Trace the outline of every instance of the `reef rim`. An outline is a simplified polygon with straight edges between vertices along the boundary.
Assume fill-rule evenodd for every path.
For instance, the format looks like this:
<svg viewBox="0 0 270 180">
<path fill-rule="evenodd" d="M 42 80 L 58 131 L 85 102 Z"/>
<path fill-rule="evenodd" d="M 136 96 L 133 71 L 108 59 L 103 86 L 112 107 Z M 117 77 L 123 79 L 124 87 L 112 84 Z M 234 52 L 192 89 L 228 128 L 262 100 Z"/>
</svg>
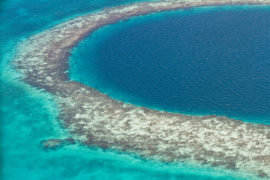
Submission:
<svg viewBox="0 0 270 180">
<path fill-rule="evenodd" d="M 145 2 L 130 4 L 104 9 L 95 13 L 78 17 L 55 26 L 47 30 L 28 38 L 19 44 L 13 63 L 17 70 L 21 72 L 23 81 L 37 88 L 43 89 L 51 93 L 59 104 L 60 110 L 59 118 L 62 122 L 64 127 L 68 129 L 74 139 L 86 145 L 132 152 L 148 158 L 154 158 L 170 162 L 185 162 L 229 169 L 248 174 L 254 174 L 260 177 L 270 178 L 270 126 L 266 125 L 248 123 L 219 116 L 190 116 L 154 110 L 142 107 L 138 107 L 115 100 L 81 83 L 68 80 L 68 60 L 71 48 L 77 45 L 79 41 L 100 27 L 136 16 L 157 12 L 188 8 L 207 6 L 236 5 L 270 5 L 270 0 L 189 0 L 165 0 L 163 1 Z"/>
</svg>

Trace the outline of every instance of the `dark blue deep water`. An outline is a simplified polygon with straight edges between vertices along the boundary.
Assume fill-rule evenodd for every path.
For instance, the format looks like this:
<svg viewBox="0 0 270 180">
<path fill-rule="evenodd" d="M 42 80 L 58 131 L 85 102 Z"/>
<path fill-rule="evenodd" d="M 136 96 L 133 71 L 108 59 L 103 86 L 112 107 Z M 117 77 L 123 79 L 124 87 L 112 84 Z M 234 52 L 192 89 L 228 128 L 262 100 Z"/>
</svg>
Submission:
<svg viewBox="0 0 270 180">
<path fill-rule="evenodd" d="M 19 0 L 1 0 L 0 5 L 0 179 L 7 180 L 136 180 L 140 179 L 153 180 L 175 179 L 180 180 L 238 180 L 243 178 L 230 172 L 219 171 L 211 168 L 205 168 L 183 164 L 166 164 L 147 160 L 128 154 L 108 150 L 106 151 L 96 148 L 89 148 L 77 144 L 64 147 L 55 151 L 43 151 L 40 145 L 41 140 L 52 138 L 65 138 L 69 136 L 68 132 L 61 127 L 58 118 L 58 108 L 52 97 L 44 91 L 35 89 L 19 81 L 16 72 L 11 66 L 16 45 L 21 40 L 80 14 L 89 13 L 105 7 L 134 2 L 134 0 Z M 141 78 L 133 68 L 137 67 L 139 61 L 137 57 L 132 63 L 130 58 L 125 60 L 122 71 L 117 66 L 113 67 L 109 60 L 101 56 L 105 51 L 108 56 L 113 52 L 106 52 L 106 48 L 112 48 L 114 52 L 120 53 L 116 47 L 124 47 L 118 41 L 127 39 L 125 50 L 130 53 L 133 47 L 141 57 L 143 52 L 138 52 L 138 46 L 142 46 L 148 57 L 150 51 L 146 51 L 146 44 L 136 44 L 141 37 L 137 33 L 141 28 L 146 30 L 152 22 L 154 32 L 160 22 L 169 20 L 173 18 L 180 19 L 179 12 L 170 16 L 149 16 L 132 20 L 102 29 L 82 43 L 74 52 L 73 57 L 72 76 L 77 77 L 114 97 L 147 106 L 152 106 L 173 110 L 172 106 L 161 106 L 150 99 L 145 99 L 132 91 L 127 91 L 127 87 L 120 84 L 128 78 L 119 78 L 123 76 L 127 76 L 125 71 L 130 60 L 130 73 L 135 73 L 132 77 L 134 81 Z M 146 35 L 144 42 L 157 53 L 157 47 L 149 42 L 152 32 L 148 31 L 142 32 Z M 104 74 L 107 60 L 110 73 L 116 76 L 109 80 L 108 75 Z M 113 55 L 116 64 L 120 65 L 118 57 L 128 57 L 122 53 Z M 262 18 L 257 17 L 260 21 L 269 16 L 260 8 Z M 195 12 L 188 11 L 180 14 L 188 17 Z M 265 38 L 266 38 L 268 23 L 265 19 Z M 150 59 L 152 63 L 149 73 L 157 62 Z M 263 69 L 267 67 L 263 60 L 262 65 L 256 65 Z M 148 66 L 146 56 L 141 63 L 147 63 L 141 67 Z M 115 47 L 108 47 L 113 45 L 110 38 L 116 42 Z M 85 69 L 81 69 L 80 63 L 87 65 Z M 177 106 L 176 111 L 187 111 Z M 120 81 L 118 85 L 113 79 L 117 77 Z M 266 86 L 261 95 L 264 96 L 268 87 Z M 102 63 L 99 58 L 104 59 L 103 65 L 95 63 Z M 168 56 L 168 62 L 174 59 Z M 267 112 L 259 115 L 268 116 Z M 130 31 L 135 37 L 131 38 Z M 170 51 L 162 53 L 171 54 Z M 115 75 L 116 71 L 122 73 Z M 159 40 L 164 41 L 164 36 Z M 80 72 L 75 73 L 79 68 Z M 165 45 L 159 47 L 163 49 Z M 93 70 L 91 74 L 88 70 Z M 132 85 L 129 81 L 127 85 Z"/>
<path fill-rule="evenodd" d="M 101 29 L 84 41 L 74 52 L 71 71 L 71 76 L 78 80 L 106 93 L 114 98 L 135 104 L 164 110 L 189 114 L 214 114 L 225 115 L 251 121 L 270 123 L 270 8 L 254 7 L 224 7 L 215 9 L 207 8 L 169 13 L 164 13 L 137 18 Z"/>
</svg>

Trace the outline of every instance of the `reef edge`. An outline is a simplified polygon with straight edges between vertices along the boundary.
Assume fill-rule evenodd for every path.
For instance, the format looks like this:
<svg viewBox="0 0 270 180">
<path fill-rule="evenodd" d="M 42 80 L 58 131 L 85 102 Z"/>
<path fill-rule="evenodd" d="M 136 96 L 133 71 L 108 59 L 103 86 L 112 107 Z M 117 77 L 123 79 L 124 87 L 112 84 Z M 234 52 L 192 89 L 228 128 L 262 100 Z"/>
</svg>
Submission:
<svg viewBox="0 0 270 180">
<path fill-rule="evenodd" d="M 55 26 L 38 34 L 31 36 L 19 44 L 15 58 L 12 62 L 16 69 L 21 72 L 23 81 L 33 86 L 50 92 L 59 104 L 60 110 L 59 118 L 65 128 L 67 128 L 75 141 L 91 146 L 98 146 L 104 148 L 109 148 L 136 153 L 143 157 L 153 158 L 168 162 L 186 162 L 214 167 L 220 167 L 264 178 L 270 178 L 270 126 L 266 125 L 248 123 L 219 116 L 190 116 L 154 110 L 142 107 L 138 107 L 115 100 L 81 83 L 69 80 L 68 73 L 70 50 L 84 38 L 100 27 L 136 16 L 157 12 L 188 8 L 207 6 L 236 5 L 270 5 L 270 0 L 190 0 L 165 0 L 163 1 L 145 2 L 130 4 L 104 9 L 95 13 L 78 17 Z"/>
</svg>

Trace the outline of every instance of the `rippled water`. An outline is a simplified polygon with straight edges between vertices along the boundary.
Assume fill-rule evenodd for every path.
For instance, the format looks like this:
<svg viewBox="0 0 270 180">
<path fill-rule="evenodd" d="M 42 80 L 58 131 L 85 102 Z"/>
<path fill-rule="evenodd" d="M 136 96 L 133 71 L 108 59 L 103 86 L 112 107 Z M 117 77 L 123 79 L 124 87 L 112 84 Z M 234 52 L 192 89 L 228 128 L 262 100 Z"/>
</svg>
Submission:
<svg viewBox="0 0 270 180">
<path fill-rule="evenodd" d="M 266 7 L 245 7 L 202 8 L 190 11 L 167 13 L 136 18 L 129 21 L 106 27 L 98 31 L 83 42 L 74 51 L 71 70 L 71 77 L 98 89 L 117 99 L 139 105 L 188 114 L 216 114 L 239 118 L 255 122 L 270 123 L 270 20 L 270 8 Z"/>
<path fill-rule="evenodd" d="M 12 59 L 13 51 L 17 42 L 23 38 L 41 31 L 52 26 L 52 25 L 79 14 L 88 12 L 108 6 L 131 2 L 126 0 L 116 0 L 112 1 L 98 0 L 89 1 L 87 0 L 73 0 L 69 1 L 59 0 L 38 0 L 34 1 L 26 0 L 11 0 L 0 2 L 1 10 L 0 8 L 1 58 L 1 76 L 0 80 L 1 90 L 1 104 L 0 109 L 1 121 L 1 179 L 8 180 L 40 180 L 57 179 L 61 180 L 68 179 L 98 179 L 102 180 L 107 179 L 195 179 L 240 179 L 239 177 L 234 178 L 229 174 L 223 172 L 184 165 L 170 165 L 141 159 L 132 155 L 109 151 L 104 151 L 97 148 L 88 148 L 78 145 L 67 146 L 56 151 L 51 151 L 45 152 L 40 147 L 40 141 L 44 139 L 67 137 L 67 132 L 62 128 L 57 119 L 57 106 L 51 97 L 47 94 L 40 90 L 36 90 L 16 80 L 16 74 L 7 66 Z"/>
</svg>

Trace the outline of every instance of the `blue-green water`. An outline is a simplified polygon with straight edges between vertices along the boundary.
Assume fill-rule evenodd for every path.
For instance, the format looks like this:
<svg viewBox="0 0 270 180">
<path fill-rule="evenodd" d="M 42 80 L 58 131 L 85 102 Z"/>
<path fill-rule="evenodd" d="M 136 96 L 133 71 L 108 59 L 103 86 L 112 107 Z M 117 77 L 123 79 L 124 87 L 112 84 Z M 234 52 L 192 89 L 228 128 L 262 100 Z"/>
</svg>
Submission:
<svg viewBox="0 0 270 180">
<path fill-rule="evenodd" d="M 72 0 L 68 1 L 60 0 L 9 0 L 0 2 L 1 66 L 0 90 L 1 90 L 0 108 L 1 138 L 1 171 L 0 178 L 4 180 L 45 180 L 52 179 L 61 180 L 70 179 L 74 180 L 95 179 L 101 180 L 112 179 L 184 179 L 195 180 L 200 179 L 204 180 L 209 179 L 240 179 L 224 172 L 193 167 L 186 165 L 170 165 L 141 159 L 128 154 L 122 154 L 117 152 L 105 151 L 94 148 L 88 148 L 78 145 L 67 146 L 59 150 L 46 152 L 41 149 L 39 145 L 41 140 L 51 138 L 58 138 L 69 136 L 61 127 L 57 119 L 57 107 L 52 98 L 47 94 L 42 91 L 34 89 L 16 80 L 16 75 L 12 69 L 7 66 L 12 59 L 13 51 L 17 42 L 28 36 L 39 32 L 53 25 L 71 17 L 84 13 L 93 11 L 104 7 L 109 6 L 132 2 L 131 0 L 115 0 L 111 1 L 105 0 Z"/>
<path fill-rule="evenodd" d="M 106 27 L 98 31 L 83 42 L 75 49 L 72 59 L 71 77 L 102 91 L 117 99 L 139 105 L 175 112 L 190 114 L 216 114 L 239 118 L 253 122 L 270 123 L 270 20 L 270 7 L 230 7 L 219 8 L 200 8 L 190 11 L 164 13 L 135 18 L 129 21 Z"/>
<path fill-rule="evenodd" d="M 101 180 L 108 179 L 179 179 L 216 179 L 220 177 L 224 179 L 232 178 L 221 173 L 205 169 L 200 169 L 189 166 L 168 165 L 155 162 L 146 161 L 130 155 L 96 149 L 87 148 L 76 145 L 65 147 L 56 151 L 45 152 L 40 149 L 39 144 L 42 139 L 58 137 L 65 137 L 65 132 L 60 131 L 56 118 L 57 111 L 55 109 L 54 103 L 44 95 L 38 92 L 18 84 L 13 84 L 5 83 L 2 89 L 3 94 L 1 110 L 3 119 L 1 119 L 2 127 L 1 136 L 2 140 L 1 145 L 1 158 L 2 162 L 1 166 L 2 170 L 1 178 L 4 180 L 44 180 L 55 179 L 59 180 L 70 179 L 74 180 L 95 179 Z"/>
</svg>

